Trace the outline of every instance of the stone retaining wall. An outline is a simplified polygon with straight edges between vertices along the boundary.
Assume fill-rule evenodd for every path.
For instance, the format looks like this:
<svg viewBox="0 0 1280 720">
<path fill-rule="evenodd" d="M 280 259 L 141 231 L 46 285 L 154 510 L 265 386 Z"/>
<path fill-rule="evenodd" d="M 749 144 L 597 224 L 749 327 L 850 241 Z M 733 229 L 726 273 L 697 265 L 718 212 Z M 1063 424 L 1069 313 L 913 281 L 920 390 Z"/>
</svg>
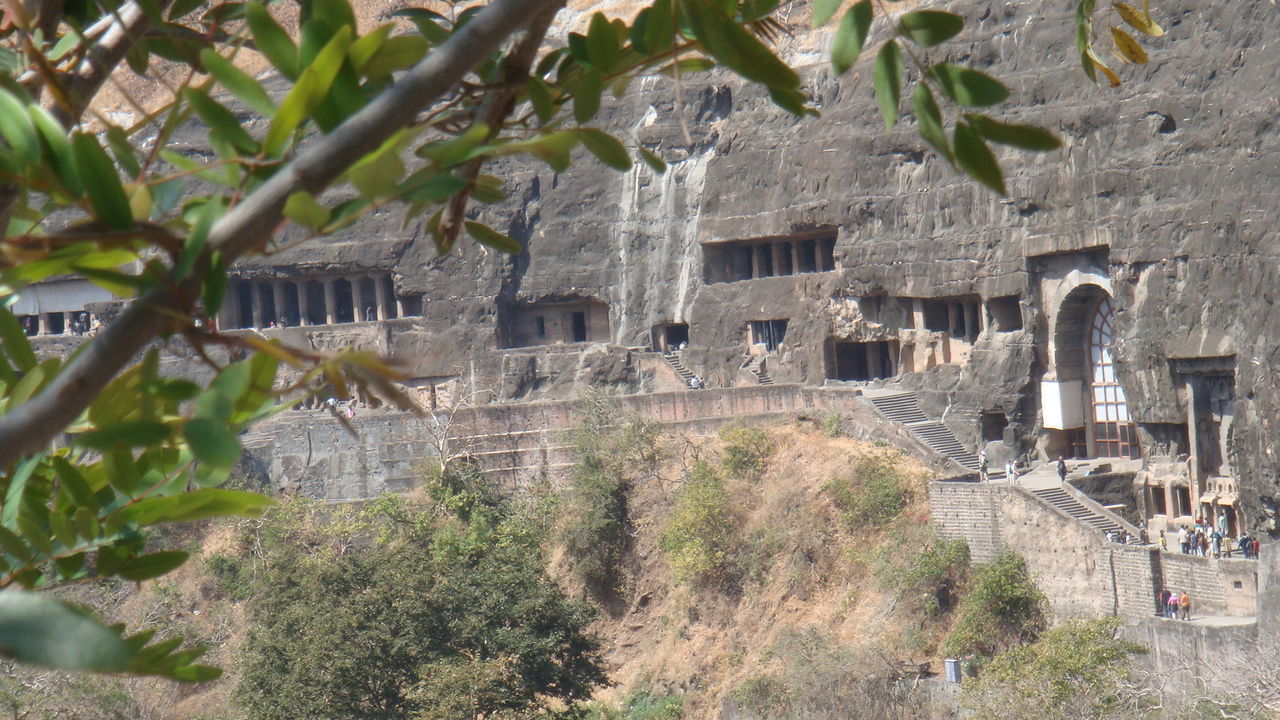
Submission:
<svg viewBox="0 0 1280 720">
<path fill-rule="evenodd" d="M 1140 547 L 1107 542 L 1099 533 L 1055 510 L 1021 489 L 1009 485 L 941 481 L 929 483 L 931 518 L 941 537 L 966 539 L 975 563 L 990 562 L 1006 549 L 1020 553 L 1048 598 L 1056 617 L 1115 615 L 1134 621 L 1150 618 L 1157 612 L 1156 599 L 1161 588 L 1188 592 L 1193 600 L 1193 612 L 1222 616 L 1253 616 L 1257 601 L 1258 585 L 1255 561 L 1239 559 L 1215 559 L 1160 552 L 1152 546 Z"/>
</svg>

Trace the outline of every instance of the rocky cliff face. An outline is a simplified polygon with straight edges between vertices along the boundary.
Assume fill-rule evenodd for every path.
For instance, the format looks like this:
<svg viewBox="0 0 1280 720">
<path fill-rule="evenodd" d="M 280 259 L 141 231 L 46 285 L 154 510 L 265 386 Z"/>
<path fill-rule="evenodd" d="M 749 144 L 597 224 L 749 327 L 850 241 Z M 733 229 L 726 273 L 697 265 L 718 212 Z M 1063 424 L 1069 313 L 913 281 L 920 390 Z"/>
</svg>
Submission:
<svg viewBox="0 0 1280 720">
<path fill-rule="evenodd" d="M 388 343 L 425 378 L 462 377 L 508 401 L 563 396 L 583 381 L 642 391 L 653 385 L 624 349 L 651 348 L 664 325 L 687 325 L 686 366 L 715 385 L 753 381 L 742 369 L 755 359 L 774 380 L 818 385 L 848 375 L 849 343 L 885 342 L 890 366 L 855 370 L 921 389 L 923 400 L 973 446 L 985 439 L 980 417 L 1004 416 L 994 432 L 1021 451 L 1057 452 L 1063 444 L 1044 428 L 1038 382 L 1060 377 L 1066 292 L 1086 278 L 1111 296 L 1115 307 L 1112 354 L 1145 453 L 1174 458 L 1196 446 L 1192 376 L 1228 377 L 1232 395 L 1211 414 L 1254 525 L 1280 494 L 1275 421 L 1280 405 L 1275 222 L 1280 158 L 1275 125 L 1280 53 L 1272 28 L 1278 11 L 1270 2 L 1241 2 L 1207 11 L 1189 0 L 1158 0 L 1153 9 L 1170 34 L 1154 44 L 1150 65 L 1128 68 L 1123 88 L 1094 87 L 1081 75 L 1075 57 L 1070 1 L 982 3 L 967 0 L 946 5 L 968 18 L 968 30 L 939 53 L 991 68 L 1014 92 L 1004 119 L 1045 125 L 1061 134 L 1065 148 L 1045 156 L 1005 155 L 1010 197 L 1001 199 L 956 175 L 918 140 L 910 119 L 886 134 L 873 103 L 868 64 L 833 79 L 822 56 L 825 32 L 808 30 L 805 2 L 783 6 L 796 33 L 784 50 L 804 71 L 806 92 L 823 117 L 798 121 L 773 106 L 763 92 L 718 73 L 686 78 L 680 91 L 666 78 L 644 78 L 607 106 L 600 122 L 629 142 L 659 152 L 671 166 L 660 176 L 641 165 L 619 174 L 584 156 L 563 176 L 526 162 L 496 168 L 510 182 L 511 200 L 482 213 L 525 243 L 525 253 L 507 258 L 473 245 L 439 259 L 428 239 L 394 212 L 359 225 L 323 258 L 329 268 L 393 265 L 397 294 L 423 297 L 421 319 L 402 321 Z M 807 237 L 834 232 L 834 270 L 780 276 L 803 263 L 800 255 L 740 256 L 753 280 L 708 282 L 727 263 L 710 249 L 753 239 Z M 511 342 L 540 313 L 572 312 L 575 303 L 606 303 L 609 328 L 589 330 L 597 350 L 569 353 Z M 766 347 L 752 321 L 787 320 L 780 346 Z M 562 20 L 569 28 L 595 5 L 577 2 Z M 634 3 L 603 4 L 629 17 Z"/>
</svg>

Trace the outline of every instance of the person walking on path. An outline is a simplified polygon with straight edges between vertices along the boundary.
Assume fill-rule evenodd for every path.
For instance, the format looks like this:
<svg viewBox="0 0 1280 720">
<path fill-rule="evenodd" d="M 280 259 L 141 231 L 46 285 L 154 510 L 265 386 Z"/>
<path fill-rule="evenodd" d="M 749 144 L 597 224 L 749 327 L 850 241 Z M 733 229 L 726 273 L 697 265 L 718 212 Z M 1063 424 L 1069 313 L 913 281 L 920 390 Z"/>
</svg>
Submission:
<svg viewBox="0 0 1280 720">
<path fill-rule="evenodd" d="M 1178 540 L 1182 554 L 1188 554 L 1189 550 L 1189 544 L 1186 526 L 1181 526 L 1178 531 Z"/>
<path fill-rule="evenodd" d="M 1005 462 L 1005 467 L 1006 481 L 1011 482 L 1017 482 L 1017 470 L 1015 461 L 1011 459 Z"/>
<path fill-rule="evenodd" d="M 1181 618 L 1183 620 L 1189 621 L 1190 617 L 1191 601 L 1188 593 L 1184 590 L 1178 600 L 1178 604 L 1180 608 Z"/>
<path fill-rule="evenodd" d="M 1067 473 L 1067 466 L 1064 458 L 1060 456 L 1057 462 L 1057 472 L 1061 483 L 1065 484 Z"/>
<path fill-rule="evenodd" d="M 1170 619 L 1176 619 L 1178 611 L 1178 595 L 1174 592 L 1171 591 L 1168 596 L 1166 607 L 1166 616 Z"/>
<path fill-rule="evenodd" d="M 978 465 L 980 480 L 984 482 L 988 480 L 989 473 L 988 472 L 988 459 L 985 450 L 979 453 L 978 458 Z"/>
</svg>

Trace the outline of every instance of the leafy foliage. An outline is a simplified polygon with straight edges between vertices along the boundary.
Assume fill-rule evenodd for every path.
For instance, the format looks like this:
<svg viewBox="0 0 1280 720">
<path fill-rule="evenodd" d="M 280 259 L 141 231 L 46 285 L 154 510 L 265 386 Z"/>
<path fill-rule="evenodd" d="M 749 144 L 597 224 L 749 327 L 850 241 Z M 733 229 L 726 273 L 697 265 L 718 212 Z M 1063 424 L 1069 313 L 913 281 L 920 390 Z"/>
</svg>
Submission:
<svg viewBox="0 0 1280 720">
<path fill-rule="evenodd" d="M 900 456 L 878 453 L 857 456 L 853 461 L 851 471 L 843 477 L 835 478 L 826 485 L 827 491 L 831 493 L 836 506 L 841 510 L 845 524 L 851 529 L 883 525 L 893 520 L 903 511 L 910 499 L 911 489 Z"/>
<path fill-rule="evenodd" d="M 582 720 L 681 720 L 684 716 L 684 696 L 676 694 L 657 695 L 646 691 L 633 691 L 615 707 L 596 702 L 585 708 L 585 712 L 580 716 Z"/>
<path fill-rule="evenodd" d="M 1033 643 L 1012 648 L 996 656 L 984 669 L 977 681 L 964 685 L 962 703 L 973 710 L 975 720 L 995 720 L 1013 717 L 1036 717 L 1048 720 L 1067 720 L 1073 718 L 1153 718 L 1159 703 L 1153 692 L 1131 682 L 1132 656 L 1145 651 L 1143 647 L 1119 638 L 1117 633 L 1120 623 L 1115 617 L 1094 620 L 1073 620 L 1050 630 Z"/>
<path fill-rule="evenodd" d="M 739 524 L 731 508 L 729 495 L 720 476 L 710 464 L 700 461 L 689 472 L 682 487 L 675 493 L 671 513 L 659 536 L 659 547 L 666 555 L 676 581 L 712 585 L 728 583 L 736 579 L 735 551 L 739 545 Z"/>
<path fill-rule="evenodd" d="M 584 585 L 599 594 L 607 594 L 615 590 L 622 579 L 623 558 L 628 547 L 630 521 L 628 513 L 628 487 L 637 474 L 651 468 L 655 464 L 660 425 L 636 416 L 624 416 L 616 400 L 601 394 L 589 394 L 580 401 L 579 408 L 584 418 L 572 436 L 579 459 L 572 471 L 568 488 L 563 497 L 560 537 L 575 574 Z"/>
<path fill-rule="evenodd" d="M 1047 600 L 1035 584 L 1021 556 L 1008 551 L 991 564 L 977 569 L 974 574 L 972 584 L 958 606 L 959 618 L 944 646 L 944 652 L 953 657 L 968 655 L 990 658 L 1007 649 L 1028 643 L 1037 638 L 1047 625 Z"/>
<path fill-rule="evenodd" d="M 238 699 L 250 718 L 342 717 L 456 719 L 535 711 L 551 700 L 574 702 L 606 679 L 597 640 L 586 629 L 594 615 L 586 605 L 566 599 L 544 573 L 537 541 L 521 514 L 508 507 L 496 513 L 470 508 L 468 520 L 388 498 L 333 529 L 318 510 L 310 508 L 270 529 L 268 567 L 251 608 L 254 622 L 244 648 Z"/>
<path fill-rule="evenodd" d="M 968 545 L 964 540 L 946 540 L 939 538 L 930 526 L 907 528 L 900 524 L 894 527 L 894 539 L 875 560 L 875 575 L 883 586 L 897 592 L 902 596 L 919 602 L 919 606 L 926 616 L 936 618 L 954 608 L 970 572 Z"/>
<path fill-rule="evenodd" d="M 722 429 L 718 434 L 723 444 L 722 451 L 722 468 L 729 476 L 756 479 L 765 469 L 767 460 L 773 451 L 773 442 L 767 430 L 758 426 L 732 425 Z"/>
</svg>

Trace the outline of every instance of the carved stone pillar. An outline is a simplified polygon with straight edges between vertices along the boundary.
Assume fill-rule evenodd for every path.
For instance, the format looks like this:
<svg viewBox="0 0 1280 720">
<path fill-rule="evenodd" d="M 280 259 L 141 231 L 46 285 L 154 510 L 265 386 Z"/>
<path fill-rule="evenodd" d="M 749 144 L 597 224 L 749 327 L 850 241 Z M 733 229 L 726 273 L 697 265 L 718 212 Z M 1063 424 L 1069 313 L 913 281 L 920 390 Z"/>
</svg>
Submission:
<svg viewBox="0 0 1280 720">
<path fill-rule="evenodd" d="M 251 300 L 253 328 L 263 328 L 266 324 L 263 317 L 262 286 L 257 282 L 249 281 Z"/>
<path fill-rule="evenodd" d="M 362 322 L 368 320 L 365 307 L 365 301 L 363 289 L 364 276 L 357 276 L 350 279 L 351 288 L 353 303 L 353 318 L 355 322 Z"/>
<path fill-rule="evenodd" d="M 326 324 L 332 325 L 337 323 L 336 322 L 335 278 L 326 278 L 323 280 L 324 294 L 324 299 Z"/>
<path fill-rule="evenodd" d="M 376 305 L 377 319 L 381 321 L 388 319 L 389 313 L 388 314 L 387 277 L 376 276 L 374 277 Z"/>
</svg>

